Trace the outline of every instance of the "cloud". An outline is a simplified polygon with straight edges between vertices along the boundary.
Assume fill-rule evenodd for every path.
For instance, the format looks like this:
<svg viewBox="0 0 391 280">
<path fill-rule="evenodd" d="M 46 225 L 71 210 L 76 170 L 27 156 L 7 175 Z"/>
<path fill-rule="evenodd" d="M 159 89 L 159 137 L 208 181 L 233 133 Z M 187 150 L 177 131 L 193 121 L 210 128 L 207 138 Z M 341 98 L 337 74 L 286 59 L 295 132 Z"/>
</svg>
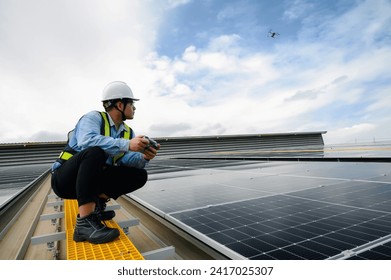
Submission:
<svg viewBox="0 0 391 280">
<path fill-rule="evenodd" d="M 188 4 L 189 3 L 193 1 L 191 0 L 168 0 L 168 8 L 173 9 L 179 6 Z"/>
<path fill-rule="evenodd" d="M 0 1 L 0 62 L 0 75 L 2 82 L 0 86 L 0 101 L 3 105 L 1 116 L 7 121 L 0 121 L 2 130 L 7 130 L 0 138 L 2 142 L 30 138 L 38 131 L 50 131 L 55 134 L 64 134 L 72 128 L 80 116 L 88 111 L 101 109 L 100 98 L 103 87 L 112 80 L 124 80 L 131 84 L 135 92 L 142 93 L 146 84 L 143 59 L 152 49 L 154 45 L 156 27 L 159 23 L 160 4 L 150 6 L 138 1 L 64 1 L 39 1 L 24 1 L 22 6 L 19 1 Z M 14 116 L 10 125 L 8 116 Z"/>
<path fill-rule="evenodd" d="M 234 0 L 230 5 L 226 5 L 222 7 L 222 9 L 218 12 L 216 17 L 218 21 L 232 20 L 236 20 L 239 18 L 243 18 L 245 14 L 246 15 L 248 16 L 249 15 L 248 6 L 244 5 L 240 2 L 236 2 L 235 4 Z"/>
<path fill-rule="evenodd" d="M 189 123 L 181 123 L 181 122 L 173 124 L 169 124 L 161 123 L 157 121 L 156 124 L 151 125 L 150 130 L 154 132 L 155 134 L 160 135 L 183 135 L 184 130 L 185 132 L 189 131 L 192 127 Z"/>
<path fill-rule="evenodd" d="M 281 9 L 280 20 L 297 26 L 298 33 L 293 36 L 280 36 L 277 41 L 264 36 L 254 43 L 255 34 L 267 28 L 253 17 L 240 20 L 240 28 L 233 28 L 232 22 L 224 30 L 224 24 L 240 17 L 249 7 L 242 2 L 239 10 L 237 5 L 214 5 L 208 1 L 208 17 L 215 16 L 214 25 L 207 26 L 209 19 L 202 18 L 202 28 L 197 30 L 197 18 L 190 22 L 184 14 L 176 15 L 194 4 L 189 1 L 165 1 L 159 2 L 132 1 L 88 1 L 76 2 L 39 0 L 20 7 L 15 1 L 1 1 L 0 6 L 0 76 L 2 80 L 0 86 L 2 110 L 0 142 L 20 139 L 57 138 L 71 130 L 81 115 L 91 110 L 101 110 L 100 94 L 104 86 L 111 80 L 125 80 L 141 100 L 137 104 L 135 119 L 129 123 L 135 131 L 155 137 L 218 134 L 289 132 L 293 131 L 328 130 L 327 139 L 342 139 L 338 133 L 353 137 L 367 133 L 389 137 L 384 128 L 391 124 L 387 109 L 391 106 L 391 80 L 389 68 L 391 62 L 390 31 L 391 23 L 391 5 L 385 0 L 355 2 L 350 8 L 341 9 L 337 13 L 316 1 L 291 1 Z M 159 45 L 176 47 L 177 39 L 183 49 L 171 56 L 159 53 Z M 182 18 L 186 20 L 173 23 L 179 30 L 162 30 L 165 22 Z M 193 36 L 174 37 L 182 34 L 187 29 Z M 167 41 L 158 34 L 173 34 Z M 197 40 L 197 34 L 202 34 L 202 40 Z M 274 6 L 273 13 L 282 7 Z M 267 8 L 263 16 L 268 17 Z"/>
<path fill-rule="evenodd" d="M 240 39 L 237 35 L 226 35 L 211 39 L 210 43 L 205 49 L 198 49 L 194 46 L 190 46 L 184 50 L 182 56 L 171 59 L 167 57 L 160 57 L 156 54 L 149 55 L 149 66 L 153 73 L 156 79 L 155 83 L 156 87 L 162 89 L 163 95 L 175 96 L 179 93 L 175 88 L 179 86 L 183 89 L 182 93 L 188 96 L 192 101 L 194 97 L 201 100 L 207 95 L 208 97 L 207 101 L 221 98 L 220 91 L 225 96 L 239 92 L 244 92 L 243 85 L 247 80 L 250 83 L 262 84 L 269 80 L 273 79 L 276 73 L 272 65 L 272 59 L 269 55 L 256 54 L 240 54 L 242 50 L 236 42 Z"/>
<path fill-rule="evenodd" d="M 321 88 L 322 89 L 312 90 L 299 91 L 292 96 L 285 99 L 287 101 L 307 100 L 313 100 L 317 98 L 320 94 L 324 93 L 324 90 Z"/>
<path fill-rule="evenodd" d="M 315 100 L 323 97 L 330 99 L 331 94 L 336 91 L 336 88 L 341 91 L 341 87 L 342 83 L 348 80 L 348 78 L 345 74 L 331 81 L 329 84 L 323 85 L 317 88 L 297 91 L 295 94 L 285 99 L 286 102 L 295 101 L 306 100 L 311 101 L 311 102 Z M 322 105 L 326 105 L 324 100 L 322 104 Z M 328 96 L 323 96 L 326 95 Z"/>
<path fill-rule="evenodd" d="M 369 123 L 359 123 L 361 124 L 356 124 L 349 127 L 344 127 L 336 129 L 327 133 L 324 137 L 326 142 L 335 144 L 342 143 L 354 143 L 358 141 L 361 142 L 372 142 L 374 139 L 370 136 L 372 136 L 374 131 L 378 128 L 378 125 Z"/>
<path fill-rule="evenodd" d="M 40 131 L 32 135 L 30 136 L 32 137 L 26 138 L 30 141 L 35 142 L 42 142 L 61 141 L 67 141 L 67 135 L 65 135 L 61 133 L 55 133 L 47 131 Z"/>
<path fill-rule="evenodd" d="M 391 99 L 371 90 L 371 84 L 375 84 L 379 78 L 389 77 L 386 61 L 390 61 L 391 48 L 377 41 L 359 37 L 351 26 L 358 23 L 364 30 L 373 29 L 374 16 L 379 6 L 369 7 L 368 1 L 334 18 L 330 17 L 322 18 L 323 22 L 314 26 L 317 18 L 310 18 L 303 24 L 303 34 L 297 41 L 277 43 L 273 53 L 266 50 L 251 51 L 245 46 L 247 41 L 238 34 L 227 34 L 210 38 L 208 45 L 202 48 L 192 45 L 187 47 L 181 56 L 175 58 L 159 57 L 156 53 L 151 61 L 152 65 L 164 64 L 164 68 L 158 69 L 160 78 L 156 76 L 154 85 L 158 88 L 164 88 L 164 98 L 181 98 L 179 107 L 183 109 L 183 114 L 175 110 L 175 115 L 182 120 L 198 124 L 192 128 L 193 134 L 208 131 L 215 135 L 219 130 L 228 133 L 250 133 L 312 130 L 346 131 L 345 127 L 351 127 L 351 135 L 367 132 L 379 134 L 379 127 L 372 122 L 380 122 L 384 116 L 379 116 L 361 126 L 360 122 L 365 121 L 371 108 L 381 106 L 377 98 Z M 290 19 L 300 16 L 300 11 L 307 11 L 313 6 L 304 4 L 309 2 L 296 1 L 289 14 Z M 355 116 L 356 119 L 339 119 L 339 114 L 333 108 L 348 108 L 353 111 L 340 114 L 347 116 Z M 387 25 L 387 14 L 381 12 L 380 29 Z M 384 82 L 380 87 L 390 90 L 390 82 Z M 213 132 L 213 128 L 217 123 L 222 128 Z M 359 47 L 365 41 L 364 50 L 359 51 Z M 232 14 L 224 10 L 225 17 Z M 342 25 L 345 20 L 350 27 Z M 337 137 L 337 133 L 329 134 Z M 359 22 L 363 17 L 365 22 Z M 318 112 L 326 114 L 320 116 Z"/>
<path fill-rule="evenodd" d="M 286 19 L 291 20 L 295 20 L 300 18 L 304 15 L 308 14 L 314 6 L 314 5 L 306 1 L 302 0 L 295 0 L 293 1 L 289 0 L 284 2 L 287 8 L 284 12 L 283 14 L 283 18 Z"/>
</svg>

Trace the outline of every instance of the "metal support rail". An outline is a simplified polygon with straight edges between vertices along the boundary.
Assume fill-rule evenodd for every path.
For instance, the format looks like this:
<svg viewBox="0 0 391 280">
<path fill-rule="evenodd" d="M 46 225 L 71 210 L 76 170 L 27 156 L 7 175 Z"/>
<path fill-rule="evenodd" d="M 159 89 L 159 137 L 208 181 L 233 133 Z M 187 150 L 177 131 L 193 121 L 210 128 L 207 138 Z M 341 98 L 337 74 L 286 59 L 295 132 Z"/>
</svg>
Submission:
<svg viewBox="0 0 391 280">
<path fill-rule="evenodd" d="M 0 212 L 0 240 L 2 240 L 9 228 L 13 225 L 25 208 L 27 203 L 31 198 L 40 185 L 42 181 L 46 178 L 50 170 L 49 169 L 46 171 L 33 181 L 24 188 L 11 199 L 1 205 Z"/>
<path fill-rule="evenodd" d="M 351 250 L 347 250 L 337 255 L 328 258 L 328 260 L 342 260 L 347 259 L 351 257 L 356 256 L 362 253 L 382 245 L 386 243 L 391 242 L 391 234 L 388 235 L 363 245 L 355 248 Z"/>
<path fill-rule="evenodd" d="M 367 162 L 382 163 L 386 163 L 391 162 L 391 157 L 254 157 L 240 156 L 232 157 L 224 156 L 216 157 L 210 156 L 212 157 L 204 156 L 206 157 L 192 156 L 187 157 L 172 157 L 169 159 L 182 160 L 216 160 L 249 161 L 286 161 L 309 162 Z"/>
</svg>

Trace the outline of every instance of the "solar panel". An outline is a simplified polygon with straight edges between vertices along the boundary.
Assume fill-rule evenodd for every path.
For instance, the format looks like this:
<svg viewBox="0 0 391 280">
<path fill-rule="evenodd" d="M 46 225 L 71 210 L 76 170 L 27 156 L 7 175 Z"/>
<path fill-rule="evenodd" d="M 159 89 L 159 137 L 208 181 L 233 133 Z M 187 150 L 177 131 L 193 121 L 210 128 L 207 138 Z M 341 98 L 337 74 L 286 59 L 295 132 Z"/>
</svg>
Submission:
<svg viewBox="0 0 391 280">
<path fill-rule="evenodd" d="M 50 164 L 35 164 L 31 165 L 11 166 L 0 166 L 0 207 L 1 207 L 14 196 L 31 182 L 42 174 L 50 168 Z"/>
<path fill-rule="evenodd" d="M 390 243 L 384 244 L 391 236 L 391 194 L 390 163 L 350 162 L 268 162 L 234 161 L 214 160 L 186 159 L 185 163 L 186 169 L 178 169 L 174 172 L 150 175 L 150 180 L 145 187 L 129 195 L 161 216 L 232 259 L 356 259 L 377 258 L 390 259 L 390 253 L 385 253 Z M 173 167 L 173 162 L 161 160 L 158 164 Z M 181 166 L 178 158 L 175 163 Z"/>
<path fill-rule="evenodd" d="M 390 232 L 391 215 L 358 208 L 338 206 L 336 210 L 334 204 L 319 202 L 308 203 L 308 201 L 283 195 L 276 195 L 272 200 L 268 197 L 245 201 L 249 204 L 237 203 L 230 204 L 230 209 L 222 208 L 218 206 L 210 207 L 201 212 L 193 210 L 178 214 L 172 214 L 171 216 L 214 240 L 250 259 L 258 259 L 264 255 L 272 257 L 278 255 L 280 259 L 290 259 L 296 245 L 304 248 L 297 258 L 311 259 L 312 251 L 322 254 L 324 258 L 333 256 L 341 252 L 369 242 L 386 235 Z M 351 231 L 361 234 L 360 238 L 354 239 L 348 238 Z M 211 220 L 207 218 L 210 213 L 220 216 L 219 220 Z M 257 209 L 256 205 L 263 205 L 267 206 L 265 210 Z M 299 209 L 291 212 L 293 205 L 300 205 Z M 186 212 L 188 217 L 183 216 Z"/>
</svg>

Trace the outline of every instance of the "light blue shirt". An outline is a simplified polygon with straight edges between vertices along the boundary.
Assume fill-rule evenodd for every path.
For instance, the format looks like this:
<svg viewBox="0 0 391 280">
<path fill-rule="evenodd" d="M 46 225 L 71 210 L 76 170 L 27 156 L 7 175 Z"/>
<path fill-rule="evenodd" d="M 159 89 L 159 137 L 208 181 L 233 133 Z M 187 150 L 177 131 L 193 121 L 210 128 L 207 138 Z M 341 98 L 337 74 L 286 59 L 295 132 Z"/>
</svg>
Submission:
<svg viewBox="0 0 391 280">
<path fill-rule="evenodd" d="M 139 168 L 144 168 L 148 162 L 148 161 L 144 159 L 143 154 L 138 152 L 129 151 L 129 140 L 121 138 L 121 132 L 128 129 L 123 125 L 123 122 L 117 130 L 114 123 L 109 114 L 108 115 L 110 126 L 111 136 L 105 136 L 101 135 L 102 118 L 99 111 L 91 111 L 82 117 L 78 122 L 73 132 L 69 136 L 69 140 L 68 145 L 77 152 L 79 152 L 89 147 L 97 146 L 102 148 L 109 157 L 107 160 L 106 164 L 111 165 L 114 163 L 112 157 L 125 152 L 124 156 L 117 161 L 115 165 L 122 165 Z M 54 170 L 61 166 L 61 163 L 55 162 L 52 166 L 52 170 Z M 135 137 L 134 132 L 132 132 L 131 138 Z"/>
</svg>

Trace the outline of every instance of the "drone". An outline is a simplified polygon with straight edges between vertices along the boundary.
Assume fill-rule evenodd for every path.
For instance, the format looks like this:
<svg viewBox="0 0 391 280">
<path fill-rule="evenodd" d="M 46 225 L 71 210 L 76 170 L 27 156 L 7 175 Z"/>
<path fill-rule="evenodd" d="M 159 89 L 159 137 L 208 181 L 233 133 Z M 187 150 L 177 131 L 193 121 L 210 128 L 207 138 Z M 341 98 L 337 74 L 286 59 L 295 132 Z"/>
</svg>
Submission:
<svg viewBox="0 0 391 280">
<path fill-rule="evenodd" d="M 274 39 L 275 38 L 280 35 L 279 33 L 274 31 L 271 29 L 270 29 L 268 33 L 268 37 L 270 37 Z"/>
</svg>

